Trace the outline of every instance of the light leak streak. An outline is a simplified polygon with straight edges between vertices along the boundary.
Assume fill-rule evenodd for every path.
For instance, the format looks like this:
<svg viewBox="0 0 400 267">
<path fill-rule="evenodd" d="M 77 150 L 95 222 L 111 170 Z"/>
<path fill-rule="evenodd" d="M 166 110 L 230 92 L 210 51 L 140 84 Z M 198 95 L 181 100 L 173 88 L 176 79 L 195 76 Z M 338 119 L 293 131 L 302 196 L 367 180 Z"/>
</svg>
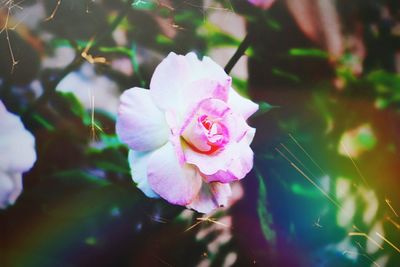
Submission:
<svg viewBox="0 0 400 267">
<path fill-rule="evenodd" d="M 390 217 L 388 217 L 390 216 L 386 217 L 387 221 L 388 221 L 394 225 L 399 231 L 400 229 L 400 224 L 396 222 Z"/>
<path fill-rule="evenodd" d="M 349 232 L 348 235 L 351 236 L 361 236 L 366 238 L 380 249 L 383 250 L 383 247 L 376 242 L 378 241 L 376 241 L 367 234 L 362 232 Z"/>
<path fill-rule="evenodd" d="M 325 171 L 321 168 L 319 164 L 316 163 L 316 162 L 311 156 L 300 144 L 294 137 L 293 135 L 289 133 L 289 136 L 292 140 L 306 155 L 311 161 L 321 172 L 324 176 L 327 176 Z"/>
<path fill-rule="evenodd" d="M 199 221 L 208 222 L 216 224 L 224 227 L 228 227 L 229 226 L 225 224 L 215 220 L 215 219 L 210 217 L 206 217 L 206 218 L 201 217 L 196 219 Z"/>
<path fill-rule="evenodd" d="M 170 267 L 174 267 L 173 266 L 164 260 L 159 257 L 155 255 L 154 254 L 154 258 L 155 258 L 160 262 L 166 266 Z"/>
<path fill-rule="evenodd" d="M 93 94 L 91 89 L 90 88 L 89 93 L 91 108 L 91 121 L 90 125 L 91 131 L 91 137 L 92 141 L 96 141 L 96 129 L 100 131 L 101 132 L 103 132 L 102 128 L 95 122 L 95 99 L 94 94 Z"/>
<path fill-rule="evenodd" d="M 49 21 L 53 19 L 54 19 L 55 16 L 58 10 L 60 5 L 61 5 L 62 0 L 58 0 L 57 3 L 50 16 L 45 19 L 45 21 Z"/>
<path fill-rule="evenodd" d="M 200 224 L 204 222 L 215 223 L 213 224 L 219 225 L 225 227 L 229 227 L 229 226 L 225 224 L 220 222 L 213 218 L 206 216 L 208 217 L 200 217 L 195 219 L 199 222 L 197 222 L 185 230 L 184 232 L 190 231 L 191 230 Z"/>
<path fill-rule="evenodd" d="M 189 6 L 195 7 L 201 9 L 201 10 L 203 17 L 203 23 L 207 22 L 206 21 L 206 18 L 208 10 L 212 10 L 221 11 L 227 12 L 234 13 L 234 11 L 228 8 L 213 6 L 206 6 L 198 5 L 191 3 L 187 1 L 183 1 L 183 3 Z M 230 5 L 231 7 L 233 6 L 231 5 Z"/>
<path fill-rule="evenodd" d="M 380 265 L 371 259 L 372 258 L 367 255 L 368 254 L 361 253 L 354 251 L 345 250 L 344 252 L 343 250 L 343 255 L 356 255 L 364 257 L 367 259 L 377 267 L 381 267 L 381 265 Z"/>
<path fill-rule="evenodd" d="M 356 169 L 357 172 L 362 179 L 365 184 L 369 187 L 370 187 L 368 183 L 358 166 L 349 153 L 345 145 L 343 143 L 342 148 L 343 146 L 344 150 Z M 376 234 L 379 237 L 393 248 L 398 252 L 400 253 L 400 249 L 387 239 L 379 233 L 377 231 Z M 398 217 L 398 215 L 391 205 L 390 203 L 391 203 L 389 199 L 385 198 L 385 201 L 395 215 Z M 394 220 L 388 220 L 391 221 L 397 228 L 398 224 L 393 221 Z M 374 240 L 367 235 L 365 235 L 370 241 Z"/>
<path fill-rule="evenodd" d="M 296 156 L 282 143 L 279 144 L 296 160 L 310 175 L 311 173 L 311 175 L 315 180 L 316 178 L 316 177 Z"/>
<path fill-rule="evenodd" d="M 337 202 L 326 192 L 320 187 L 309 177 L 294 163 L 283 153 L 277 148 L 275 148 L 276 151 L 289 162 L 289 164 L 311 183 L 326 197 L 337 207 L 340 209 L 343 209 L 338 202 Z M 347 234 L 350 236 L 362 236 L 368 239 L 369 240 L 379 248 L 382 250 L 384 248 L 378 244 L 375 240 L 365 233 L 361 232 L 356 226 L 352 226 L 359 232 L 351 232 Z M 319 166 L 294 138 L 294 137 L 290 135 L 292 139 L 303 151 L 309 158 L 317 167 Z M 395 248 L 398 249 L 392 243 L 388 243 L 391 245 Z M 319 169 L 323 172 L 324 172 L 321 168 Z"/>
<path fill-rule="evenodd" d="M 369 187 L 370 187 L 369 184 L 364 176 L 356 163 L 348 151 L 347 147 L 343 144 L 342 145 L 342 146 L 349 159 L 350 159 L 356 170 L 358 174 L 366 185 Z"/>
<path fill-rule="evenodd" d="M 379 237 L 393 248 L 398 252 L 400 253 L 400 248 L 399 248 L 396 246 L 391 242 L 379 233 L 377 232 L 376 231 L 376 235 Z"/>
<path fill-rule="evenodd" d="M 204 221 L 199 221 L 197 222 L 185 230 L 184 232 L 187 232 L 191 230 L 203 222 Z"/>
<path fill-rule="evenodd" d="M 400 217 L 399 216 L 396 212 L 394 208 L 392 207 L 391 202 L 388 198 L 385 198 L 385 201 L 391 210 L 395 215 L 396 217 Z"/>
<path fill-rule="evenodd" d="M 342 208 L 338 202 L 337 202 L 326 192 L 317 184 L 306 174 L 294 163 L 284 154 L 277 148 L 275 148 L 276 151 L 289 162 L 289 164 L 305 178 L 313 185 L 332 203 L 337 207 L 340 209 L 342 209 Z"/>
<path fill-rule="evenodd" d="M 153 216 L 149 216 L 151 220 L 156 222 L 165 224 L 168 223 L 168 220 L 165 219 L 159 216 L 155 215 Z"/>
</svg>

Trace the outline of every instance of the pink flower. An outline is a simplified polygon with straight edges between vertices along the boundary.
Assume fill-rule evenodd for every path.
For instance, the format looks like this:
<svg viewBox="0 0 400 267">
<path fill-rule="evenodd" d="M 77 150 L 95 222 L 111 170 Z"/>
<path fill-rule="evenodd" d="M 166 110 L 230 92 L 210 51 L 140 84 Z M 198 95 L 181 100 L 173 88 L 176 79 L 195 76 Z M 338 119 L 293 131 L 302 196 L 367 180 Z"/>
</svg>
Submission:
<svg viewBox="0 0 400 267">
<path fill-rule="evenodd" d="M 258 109 L 258 105 L 251 101 L 240 96 L 231 86 L 232 80 L 219 65 L 206 56 L 200 61 L 194 53 L 190 53 L 185 56 L 170 53 L 157 67 L 152 77 L 149 90 L 135 87 L 124 92 L 121 98 L 116 127 L 117 133 L 122 141 L 130 147 L 129 160 L 133 179 L 141 190 L 149 197 L 162 197 L 172 204 L 183 205 L 203 213 L 207 213 L 220 206 L 225 206 L 231 193 L 230 183 L 244 178 L 253 166 L 253 152 L 249 146 L 255 134 L 255 129 L 248 126 L 245 120 Z"/>
<path fill-rule="evenodd" d="M 22 174 L 30 169 L 36 160 L 35 144 L 35 140 L 32 134 L 25 129 L 19 117 L 7 111 L 1 100 L 0 103 L 0 208 L 4 208 L 14 203 L 22 191 Z"/>
<path fill-rule="evenodd" d="M 271 7 L 271 5 L 276 1 L 274 0 L 248 0 L 249 2 L 255 6 L 256 6 L 265 10 Z"/>
</svg>

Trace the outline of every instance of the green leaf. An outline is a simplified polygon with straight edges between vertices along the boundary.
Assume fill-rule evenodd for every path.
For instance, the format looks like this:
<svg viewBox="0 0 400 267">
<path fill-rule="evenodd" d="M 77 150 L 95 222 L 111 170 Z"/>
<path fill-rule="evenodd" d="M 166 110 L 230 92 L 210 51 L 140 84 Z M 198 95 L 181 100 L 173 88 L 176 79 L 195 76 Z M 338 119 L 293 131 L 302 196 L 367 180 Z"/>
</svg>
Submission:
<svg viewBox="0 0 400 267">
<path fill-rule="evenodd" d="M 75 115 L 80 118 L 84 121 L 90 121 L 89 115 L 84 108 L 80 102 L 73 93 L 69 92 L 57 92 L 58 97 L 59 95 L 59 100 L 62 100 L 63 104 Z"/>
<path fill-rule="evenodd" d="M 145 87 L 146 83 L 142 76 L 139 66 L 139 63 L 137 57 L 137 47 L 135 43 L 133 42 L 130 50 L 131 54 L 130 59 L 131 57 L 131 61 L 134 71 L 134 72 L 138 77 L 142 87 Z"/>
<path fill-rule="evenodd" d="M 297 83 L 301 82 L 300 78 L 296 75 L 285 71 L 278 68 L 273 68 L 272 71 L 273 74 L 279 77 L 281 77 L 291 81 L 295 83 Z"/>
<path fill-rule="evenodd" d="M 293 48 L 289 50 L 289 55 L 293 56 L 304 57 L 310 57 L 327 59 L 329 56 L 329 54 L 323 50 L 311 48 Z"/>
<path fill-rule="evenodd" d="M 268 212 L 267 207 L 267 189 L 265 184 L 264 179 L 260 172 L 256 169 L 255 170 L 256 176 L 258 180 L 259 184 L 258 196 L 257 207 L 257 211 L 263 235 L 266 240 L 270 242 L 275 242 L 276 237 L 276 233 L 275 232 L 272 228 L 271 226 L 273 222 L 271 214 Z"/>
<path fill-rule="evenodd" d="M 247 96 L 248 94 L 248 84 L 247 80 L 241 79 L 233 76 L 232 78 L 232 82 L 233 86 L 238 93 L 244 96 Z"/>
<path fill-rule="evenodd" d="M 100 139 L 103 143 L 105 146 L 105 148 L 118 148 L 122 146 L 124 146 L 123 145 L 119 139 L 117 135 L 113 134 L 114 135 L 109 135 L 102 133 L 100 135 Z"/>
<path fill-rule="evenodd" d="M 195 12 L 192 10 L 186 9 L 184 10 L 180 10 L 182 11 L 176 10 L 178 11 L 173 18 L 174 18 L 174 22 L 178 24 L 184 24 L 191 23 L 189 24 L 199 25 L 203 23 L 203 17 L 199 17 L 199 15 Z"/>
<path fill-rule="evenodd" d="M 132 52 L 131 51 L 131 50 L 125 47 L 106 47 L 102 46 L 104 47 L 99 47 L 99 51 L 106 53 L 117 53 L 125 55 L 129 57 L 131 57 Z"/>
<path fill-rule="evenodd" d="M 130 173 L 129 168 L 128 168 L 125 166 L 121 166 L 117 164 L 110 161 L 96 161 L 96 167 L 97 167 L 102 170 L 117 173 L 123 173 L 129 175 Z"/>
<path fill-rule="evenodd" d="M 392 73 L 389 73 L 385 71 L 381 70 L 377 71 L 374 71 L 368 74 L 367 79 L 367 80 L 371 82 L 376 86 L 376 90 L 383 93 L 384 92 L 395 92 L 400 93 L 400 75 Z"/>
<path fill-rule="evenodd" d="M 257 111 L 257 115 L 261 115 L 266 113 L 272 109 L 280 107 L 278 106 L 274 106 L 264 101 L 258 103 L 259 107 L 259 110 Z"/>
<path fill-rule="evenodd" d="M 89 183 L 95 185 L 102 186 L 106 186 L 110 184 L 108 181 L 100 177 L 94 175 L 86 171 L 79 169 L 70 169 L 72 170 L 67 170 L 58 172 L 54 175 L 56 178 L 60 178 L 66 180 L 64 181 L 72 182 L 75 184 Z"/>
<path fill-rule="evenodd" d="M 291 184 L 290 188 L 293 193 L 297 195 L 312 198 L 319 198 L 320 196 L 319 192 L 314 189 L 315 188 L 309 189 L 307 188 L 302 186 L 302 185 L 296 183 L 292 183 L 294 184 Z"/>
<path fill-rule="evenodd" d="M 36 113 L 32 115 L 32 118 L 36 121 L 47 130 L 50 131 L 54 131 L 55 129 L 54 125 L 52 124 L 39 114 Z"/>
<path fill-rule="evenodd" d="M 166 36 L 162 34 L 158 34 L 156 37 L 156 41 L 158 44 L 165 45 L 173 45 L 173 40 L 172 40 Z"/>
<path fill-rule="evenodd" d="M 241 41 L 235 37 L 228 33 L 222 30 L 217 26 L 207 21 L 207 22 L 203 23 L 202 27 L 199 30 L 199 35 L 203 36 L 207 41 L 208 45 L 210 48 L 219 47 L 224 47 L 231 46 L 236 47 L 240 45 Z"/>
<path fill-rule="evenodd" d="M 271 18 L 267 18 L 269 19 L 266 19 L 267 26 L 271 29 L 275 31 L 280 31 L 282 30 L 282 26 L 281 25 L 277 20 Z"/>
</svg>

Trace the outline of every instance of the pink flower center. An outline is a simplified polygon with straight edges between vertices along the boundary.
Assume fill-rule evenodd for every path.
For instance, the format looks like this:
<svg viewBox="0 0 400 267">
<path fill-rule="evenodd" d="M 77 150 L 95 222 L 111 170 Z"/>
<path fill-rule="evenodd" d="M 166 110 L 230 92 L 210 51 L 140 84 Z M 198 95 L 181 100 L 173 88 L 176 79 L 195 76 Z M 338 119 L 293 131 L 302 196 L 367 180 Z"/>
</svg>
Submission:
<svg viewBox="0 0 400 267">
<path fill-rule="evenodd" d="M 197 121 L 191 131 L 184 135 L 184 138 L 187 142 L 190 147 L 197 152 L 201 153 L 210 154 L 215 152 L 225 147 L 229 140 L 229 134 L 227 129 L 218 119 L 209 117 L 209 116 L 204 114 L 198 117 Z"/>
<path fill-rule="evenodd" d="M 224 147 L 228 141 L 229 140 L 227 128 L 222 124 L 215 120 L 210 119 L 207 115 L 203 115 L 199 117 L 198 118 L 198 122 L 202 127 L 203 133 L 206 138 L 207 142 L 207 143 L 210 147 L 210 149 L 205 153 L 212 153 Z"/>
</svg>

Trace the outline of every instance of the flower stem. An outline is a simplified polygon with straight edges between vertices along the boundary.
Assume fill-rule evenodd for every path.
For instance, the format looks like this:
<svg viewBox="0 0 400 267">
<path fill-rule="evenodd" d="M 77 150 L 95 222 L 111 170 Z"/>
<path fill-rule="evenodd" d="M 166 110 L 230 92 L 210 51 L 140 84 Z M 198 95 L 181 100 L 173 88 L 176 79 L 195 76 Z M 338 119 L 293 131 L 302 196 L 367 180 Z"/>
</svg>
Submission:
<svg viewBox="0 0 400 267">
<path fill-rule="evenodd" d="M 248 47 L 249 47 L 251 43 L 250 39 L 251 41 L 250 33 L 247 33 L 245 37 L 241 43 L 240 44 L 238 48 L 227 64 L 224 69 L 227 74 L 229 74 L 233 68 L 239 60 L 244 54 Z"/>
</svg>

